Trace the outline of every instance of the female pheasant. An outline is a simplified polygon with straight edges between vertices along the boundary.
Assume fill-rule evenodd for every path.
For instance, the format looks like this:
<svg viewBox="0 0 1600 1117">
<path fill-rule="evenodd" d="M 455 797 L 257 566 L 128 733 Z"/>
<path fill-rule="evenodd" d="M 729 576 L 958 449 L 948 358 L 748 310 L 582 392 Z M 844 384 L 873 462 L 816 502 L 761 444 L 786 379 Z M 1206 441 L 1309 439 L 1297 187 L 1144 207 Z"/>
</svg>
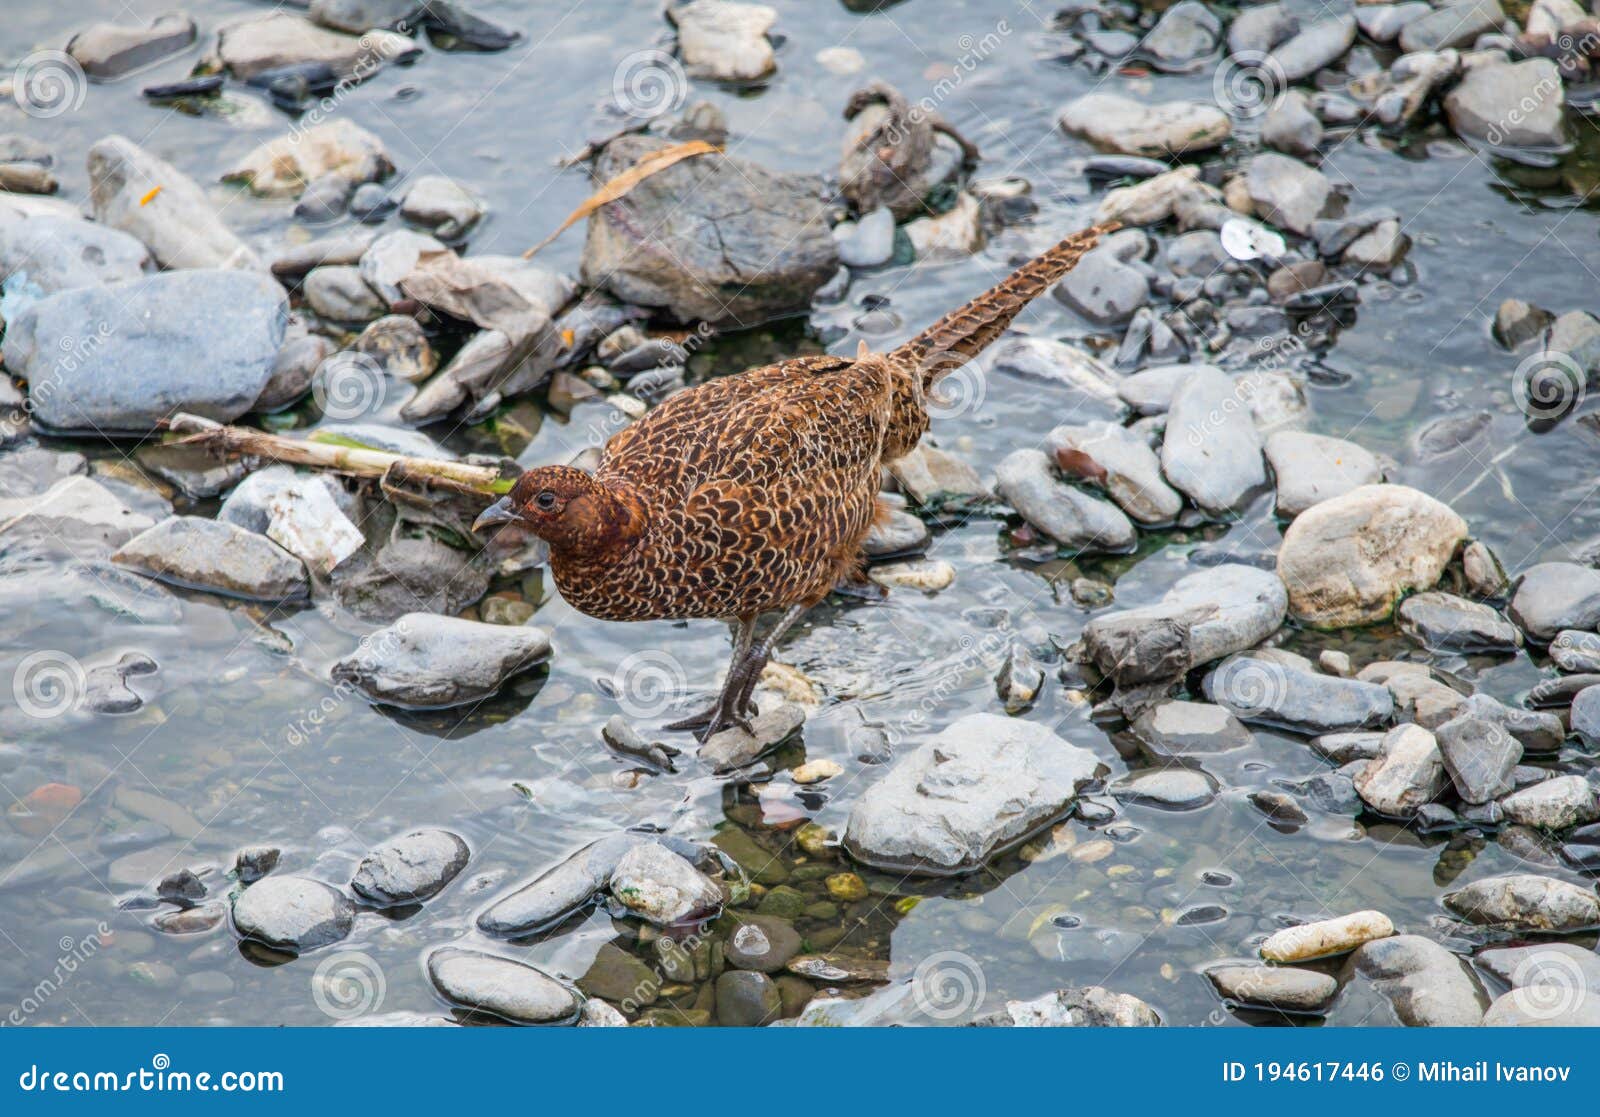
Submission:
<svg viewBox="0 0 1600 1117">
<path fill-rule="evenodd" d="M 608 620 L 719 618 L 734 624 L 734 652 L 723 690 L 711 710 L 669 728 L 702 728 L 702 740 L 730 725 L 746 726 L 754 687 L 778 637 L 861 562 L 861 544 L 873 523 L 882 465 L 910 452 L 928 428 L 927 395 L 939 377 L 972 359 L 1004 331 L 1019 311 L 1075 265 L 1113 225 L 1099 225 L 1070 236 L 984 293 L 889 353 L 800 357 L 705 383 L 672 396 L 640 421 L 611 437 L 594 474 L 559 465 L 525 471 L 509 493 L 482 514 L 474 531 L 518 521 L 548 543 L 554 580 L 566 601 L 589 615 Z M 759 644 L 754 639 L 759 616 L 782 610 L 776 625 Z"/>
</svg>

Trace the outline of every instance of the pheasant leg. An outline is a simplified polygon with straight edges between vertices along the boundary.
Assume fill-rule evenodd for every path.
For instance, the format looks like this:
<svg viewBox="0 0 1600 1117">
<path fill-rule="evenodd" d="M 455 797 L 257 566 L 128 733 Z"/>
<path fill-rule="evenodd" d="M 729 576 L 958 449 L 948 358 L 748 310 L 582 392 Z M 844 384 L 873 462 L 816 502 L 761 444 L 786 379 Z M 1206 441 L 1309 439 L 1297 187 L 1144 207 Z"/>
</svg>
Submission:
<svg viewBox="0 0 1600 1117">
<path fill-rule="evenodd" d="M 764 640 L 747 652 L 744 670 L 737 672 L 741 678 L 741 687 L 736 708 L 747 710 L 754 710 L 752 696 L 772 651 L 785 632 L 805 614 L 806 606 L 796 605 L 787 610 Z"/>
<path fill-rule="evenodd" d="M 671 731 L 704 729 L 708 726 L 717 725 L 724 727 L 729 723 L 728 711 L 738 716 L 739 723 L 743 723 L 743 712 L 741 707 L 729 705 L 727 700 L 731 697 L 738 669 L 748 655 L 754 640 L 757 616 L 753 615 L 730 621 L 733 634 L 733 650 L 726 681 L 721 695 L 711 706 L 704 710 L 669 724 L 665 728 Z"/>
</svg>

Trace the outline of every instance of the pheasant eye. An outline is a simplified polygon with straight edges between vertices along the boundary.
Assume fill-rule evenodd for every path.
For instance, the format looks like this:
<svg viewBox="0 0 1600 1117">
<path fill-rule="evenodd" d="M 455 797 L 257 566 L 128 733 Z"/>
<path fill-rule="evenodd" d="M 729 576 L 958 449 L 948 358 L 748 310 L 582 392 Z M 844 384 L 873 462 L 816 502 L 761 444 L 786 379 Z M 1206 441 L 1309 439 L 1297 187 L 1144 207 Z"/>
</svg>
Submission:
<svg viewBox="0 0 1600 1117">
<path fill-rule="evenodd" d="M 548 511 L 553 510 L 557 502 L 556 494 L 552 491 L 548 490 L 544 490 L 537 494 L 534 502 L 536 507 L 542 511 Z"/>
</svg>

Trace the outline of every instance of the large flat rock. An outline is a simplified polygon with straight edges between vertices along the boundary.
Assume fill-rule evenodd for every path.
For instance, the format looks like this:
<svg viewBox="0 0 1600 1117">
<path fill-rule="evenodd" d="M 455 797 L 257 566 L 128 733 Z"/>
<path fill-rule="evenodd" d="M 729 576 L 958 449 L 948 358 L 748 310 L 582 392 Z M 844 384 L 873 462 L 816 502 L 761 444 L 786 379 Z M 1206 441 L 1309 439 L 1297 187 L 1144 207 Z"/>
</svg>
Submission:
<svg viewBox="0 0 1600 1117">
<path fill-rule="evenodd" d="M 945 875 L 972 871 L 1063 813 L 1074 800 L 1079 786 L 1097 775 L 1101 765 L 1091 752 L 1072 745 L 1044 726 L 990 714 L 974 714 L 957 721 L 897 763 L 891 771 L 862 795 L 849 816 L 844 842 L 849 853 L 867 864 L 923 875 Z"/>
</svg>

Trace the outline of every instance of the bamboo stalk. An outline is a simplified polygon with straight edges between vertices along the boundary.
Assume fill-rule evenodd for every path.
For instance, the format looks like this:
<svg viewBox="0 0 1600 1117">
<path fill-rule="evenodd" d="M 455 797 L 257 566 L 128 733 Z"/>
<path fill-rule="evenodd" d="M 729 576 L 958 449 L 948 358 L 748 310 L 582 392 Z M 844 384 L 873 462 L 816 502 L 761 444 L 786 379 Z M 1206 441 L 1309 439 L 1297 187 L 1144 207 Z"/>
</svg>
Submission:
<svg viewBox="0 0 1600 1117">
<path fill-rule="evenodd" d="M 228 457 L 246 456 L 380 480 L 391 475 L 403 478 L 424 478 L 443 487 L 490 497 L 508 493 L 515 479 L 503 477 L 497 469 L 463 463 L 408 456 L 346 443 L 293 439 L 250 428 L 231 426 L 188 413 L 177 413 L 166 423 L 169 431 L 187 436 L 179 440 L 180 444 L 198 446 Z"/>
</svg>

